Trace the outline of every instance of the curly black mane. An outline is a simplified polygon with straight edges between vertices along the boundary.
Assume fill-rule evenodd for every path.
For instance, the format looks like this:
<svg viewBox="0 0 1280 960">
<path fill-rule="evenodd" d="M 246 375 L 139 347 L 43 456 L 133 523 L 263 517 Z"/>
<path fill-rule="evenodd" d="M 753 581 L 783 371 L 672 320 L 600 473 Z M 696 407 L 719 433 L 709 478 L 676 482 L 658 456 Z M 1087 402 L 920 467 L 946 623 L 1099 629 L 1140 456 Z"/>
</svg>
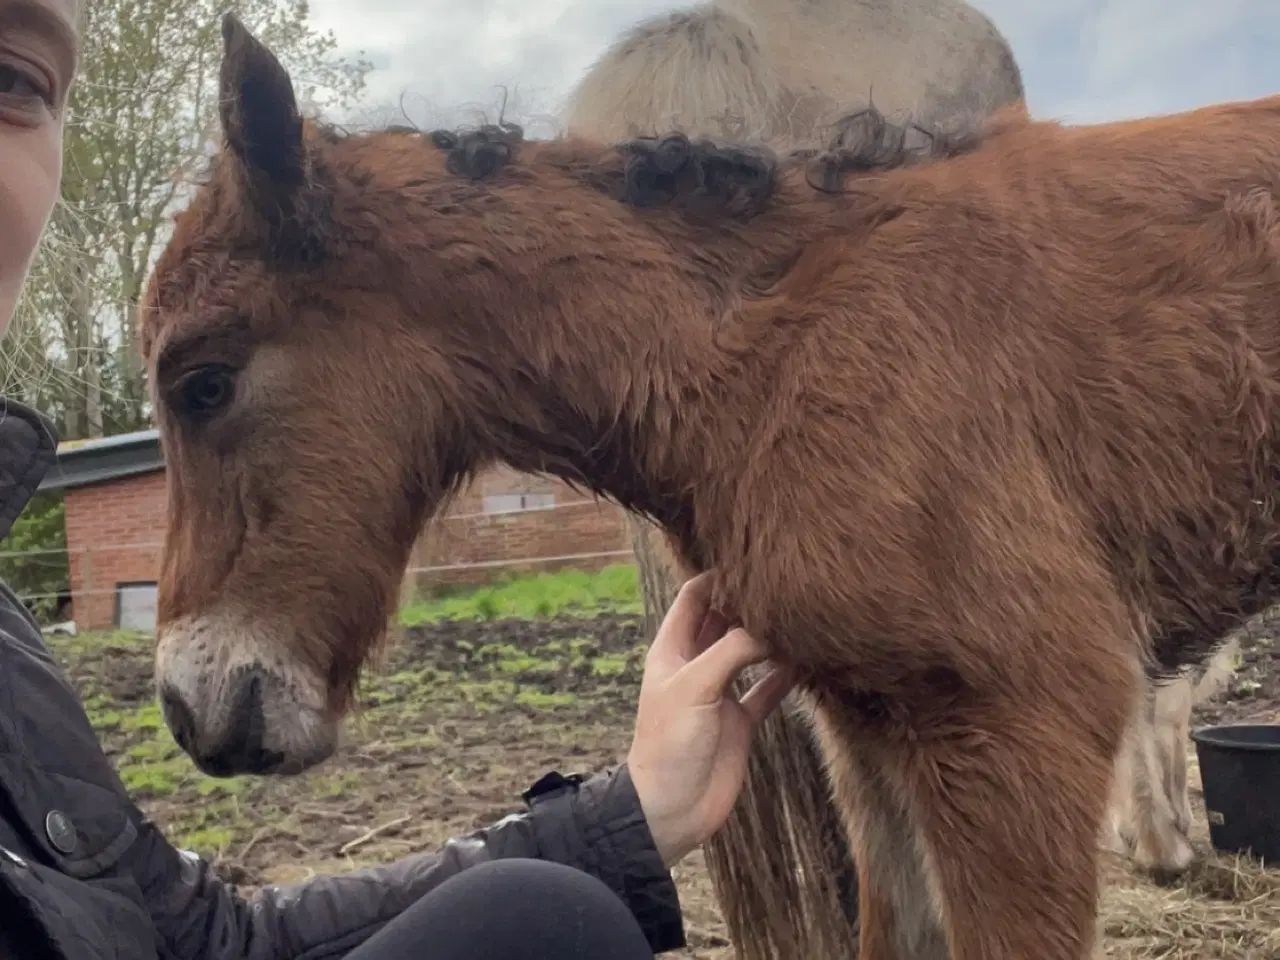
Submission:
<svg viewBox="0 0 1280 960">
<path fill-rule="evenodd" d="M 766 145 L 723 144 L 708 138 L 692 139 L 682 133 L 631 139 L 616 146 L 626 160 L 621 174 L 590 178 L 613 193 L 621 202 L 640 207 L 655 207 L 674 203 L 690 209 L 713 209 L 723 215 L 747 218 L 765 209 L 783 171 L 803 162 L 808 184 L 822 192 L 840 192 L 847 175 L 888 171 L 956 156 L 974 150 L 983 141 L 979 124 L 952 131 L 932 130 L 911 122 L 898 124 L 889 120 L 872 105 L 846 115 L 831 126 L 832 134 L 822 148 L 800 148 L 780 157 Z M 446 167 L 452 174 L 474 180 L 484 180 L 515 160 L 524 132 L 517 124 L 502 122 L 467 131 L 434 131 L 427 135 L 432 144 L 447 152 Z"/>
<path fill-rule="evenodd" d="M 779 164 L 776 155 L 768 147 L 720 144 L 706 138 L 693 140 L 678 132 L 661 138 L 638 138 L 619 144 L 618 149 L 626 158 L 621 196 L 622 202 L 641 207 L 655 207 L 674 202 L 716 209 L 731 216 L 750 216 L 764 208 L 776 187 Z"/>
<path fill-rule="evenodd" d="M 792 152 L 792 160 L 807 160 L 806 180 L 816 189 L 825 192 L 839 192 L 846 174 L 863 174 L 888 171 L 950 158 L 970 152 L 980 146 L 983 140 L 981 125 L 971 124 L 951 130 L 929 129 L 913 122 L 893 123 L 872 106 L 848 114 L 832 125 L 832 134 L 823 150 L 802 149 Z"/>
<path fill-rule="evenodd" d="M 447 152 L 446 169 L 454 175 L 476 180 L 487 178 L 515 159 L 517 147 L 523 142 L 523 128 L 517 124 L 501 121 L 496 124 L 485 124 L 472 131 L 455 131 L 436 130 L 427 135 L 433 145 Z"/>
</svg>

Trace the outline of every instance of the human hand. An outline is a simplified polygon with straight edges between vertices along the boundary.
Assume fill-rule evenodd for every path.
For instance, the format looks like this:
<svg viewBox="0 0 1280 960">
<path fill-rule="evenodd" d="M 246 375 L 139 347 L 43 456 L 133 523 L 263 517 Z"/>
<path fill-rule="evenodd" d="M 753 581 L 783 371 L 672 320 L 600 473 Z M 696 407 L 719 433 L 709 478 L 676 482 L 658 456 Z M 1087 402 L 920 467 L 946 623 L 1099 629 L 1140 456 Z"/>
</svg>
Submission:
<svg viewBox="0 0 1280 960">
<path fill-rule="evenodd" d="M 670 867 L 716 832 L 726 822 L 744 782 L 751 739 L 761 722 L 781 703 L 795 682 L 792 671 L 774 667 L 738 701 L 730 685 L 745 668 L 766 658 L 763 646 L 742 628 L 727 631 L 730 622 L 710 608 L 710 582 L 706 573 L 685 583 L 667 614 L 647 655 L 634 736 L 627 763 L 650 830 L 664 863 Z"/>
</svg>

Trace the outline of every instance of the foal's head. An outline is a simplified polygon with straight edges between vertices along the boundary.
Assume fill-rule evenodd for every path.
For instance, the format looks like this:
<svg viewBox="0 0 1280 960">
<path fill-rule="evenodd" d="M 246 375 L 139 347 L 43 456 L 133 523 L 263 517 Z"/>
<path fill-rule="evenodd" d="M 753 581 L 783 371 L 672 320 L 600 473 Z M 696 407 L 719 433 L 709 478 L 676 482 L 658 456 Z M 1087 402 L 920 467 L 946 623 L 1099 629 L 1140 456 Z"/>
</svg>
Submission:
<svg viewBox="0 0 1280 960">
<path fill-rule="evenodd" d="M 557 163 L 511 170 L 512 189 L 500 197 L 478 182 L 503 165 L 516 137 L 510 128 L 491 128 L 454 140 L 387 131 L 371 137 L 346 137 L 300 118 L 289 78 L 274 56 L 228 15 L 221 78 L 222 148 L 192 203 L 179 217 L 143 299 L 142 340 L 167 463 L 169 518 L 161 575 L 156 679 L 166 718 L 180 744 L 211 774 L 300 772 L 331 753 L 362 663 L 385 630 L 410 550 L 426 518 L 479 467 L 496 458 L 519 460 L 495 445 L 494 436 L 523 423 L 531 449 L 539 435 L 562 437 L 541 412 L 515 409 L 536 365 L 574 352 L 509 320 L 551 311 L 594 319 L 613 315 L 578 284 L 574 293 L 554 287 L 547 270 L 573 270 L 557 243 L 567 227 L 604 236 L 623 213 L 624 161 L 610 159 L 596 182 L 590 148 Z M 748 205 L 771 187 L 772 166 L 746 154 L 722 158 L 721 175 L 745 164 L 730 204 Z M 606 398 L 590 397 L 566 407 L 552 398 L 542 405 L 585 425 L 577 439 L 585 453 L 592 424 L 611 422 Z M 541 175 L 565 187 L 542 192 L 582 199 L 541 217 L 524 206 L 528 178 Z M 627 252 L 652 267 L 668 254 L 660 241 Z M 641 288 L 630 263 L 600 286 Z M 480 347 L 498 343 L 514 363 L 497 370 Z M 635 189 L 666 190 L 660 175 Z"/>
<path fill-rule="evenodd" d="M 476 459 L 453 401 L 457 384 L 428 330 L 410 330 L 405 311 L 371 264 L 371 250 L 396 214 L 355 203 L 366 178 L 331 155 L 341 138 L 300 118 L 289 78 L 273 55 L 229 15 L 225 20 L 220 112 L 225 145 L 191 204 L 180 216 L 145 295 L 141 336 L 167 463 L 169 518 L 161 576 L 156 680 L 165 716 L 179 743 L 211 774 L 300 771 L 330 755 L 363 660 L 385 629 L 405 563 L 427 508 L 443 501 Z M 436 457 L 429 465 L 414 459 L 427 449 Z"/>
</svg>

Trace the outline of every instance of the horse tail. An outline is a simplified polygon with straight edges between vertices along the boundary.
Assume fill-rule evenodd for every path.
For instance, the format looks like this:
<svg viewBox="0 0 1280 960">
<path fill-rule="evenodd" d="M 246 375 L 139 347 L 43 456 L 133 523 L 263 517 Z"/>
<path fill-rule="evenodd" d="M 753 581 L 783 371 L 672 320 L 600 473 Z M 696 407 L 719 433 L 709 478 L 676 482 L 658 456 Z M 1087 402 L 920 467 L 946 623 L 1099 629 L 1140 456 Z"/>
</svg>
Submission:
<svg viewBox="0 0 1280 960">
<path fill-rule="evenodd" d="M 855 953 L 858 941 L 858 881 L 845 830 L 833 802 L 827 774 L 807 717 L 787 703 L 762 725 L 750 754 L 746 783 L 727 825 L 703 846 L 708 869 L 738 960 L 843 960 Z"/>
<path fill-rule="evenodd" d="M 858 880 L 843 826 L 832 800 L 827 774 L 807 717 L 789 701 L 765 721 L 753 741 L 745 784 L 728 822 L 703 848 L 714 891 L 739 960 L 846 960 L 857 944 Z M 661 530 L 648 520 L 631 515 L 629 525 L 638 568 L 645 618 L 644 632 L 650 643 L 684 579 L 693 571 L 684 567 Z M 746 692 L 753 670 L 735 684 L 739 695 Z"/>
</svg>

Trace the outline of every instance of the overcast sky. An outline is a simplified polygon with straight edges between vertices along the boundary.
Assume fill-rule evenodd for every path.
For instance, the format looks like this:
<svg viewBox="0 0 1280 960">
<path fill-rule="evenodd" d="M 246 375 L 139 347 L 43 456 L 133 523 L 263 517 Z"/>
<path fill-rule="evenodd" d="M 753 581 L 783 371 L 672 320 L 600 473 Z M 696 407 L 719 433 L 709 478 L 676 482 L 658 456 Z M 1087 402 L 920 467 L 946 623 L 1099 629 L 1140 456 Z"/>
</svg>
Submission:
<svg viewBox="0 0 1280 960">
<path fill-rule="evenodd" d="M 1023 72 L 1032 112 L 1065 120 L 1088 121 L 1179 110 L 1211 102 L 1280 93 L 1280 0 L 970 0 L 991 16 L 1009 40 Z M 686 5 L 657 0 L 312 0 L 313 17 L 320 28 L 333 29 L 344 50 L 362 50 L 376 68 L 369 78 L 366 103 L 405 104 L 412 116 L 429 109 L 491 108 L 499 101 L 502 84 L 516 89 L 517 105 L 551 111 L 589 64 L 620 31 L 644 17 Z"/>
</svg>

